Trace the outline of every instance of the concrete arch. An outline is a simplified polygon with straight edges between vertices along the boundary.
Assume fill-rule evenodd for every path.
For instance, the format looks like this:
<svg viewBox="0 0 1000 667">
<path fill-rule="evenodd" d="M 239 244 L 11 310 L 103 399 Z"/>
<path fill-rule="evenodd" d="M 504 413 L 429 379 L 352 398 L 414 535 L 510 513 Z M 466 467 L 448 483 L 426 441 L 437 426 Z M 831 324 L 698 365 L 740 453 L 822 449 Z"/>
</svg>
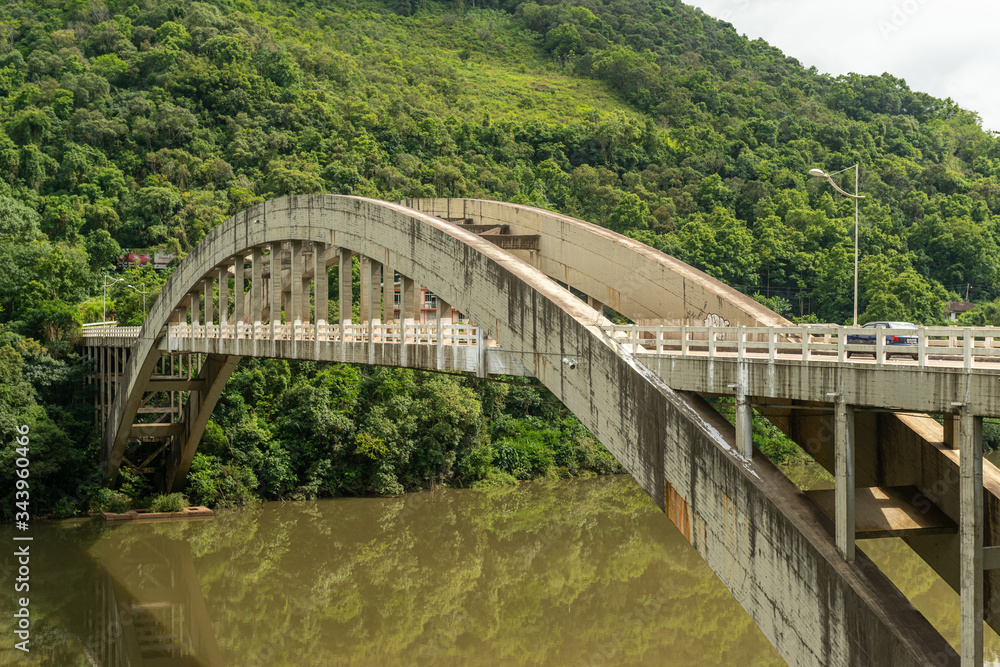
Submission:
<svg viewBox="0 0 1000 667">
<path fill-rule="evenodd" d="M 827 521 L 763 456 L 746 461 L 735 452 L 733 427 L 697 397 L 673 391 L 596 326 L 596 312 L 546 277 L 541 271 L 478 236 L 423 212 L 370 199 L 310 194 L 268 201 L 234 216 L 211 232 L 188 256 L 165 287 L 140 334 L 111 411 L 104 444 L 107 464 L 119 465 L 132 421 L 161 354 L 160 343 L 173 312 L 187 297 L 189 290 L 227 259 L 250 248 L 287 241 L 305 241 L 345 248 L 386 262 L 430 288 L 473 319 L 541 381 L 600 439 L 679 528 L 725 583 L 786 660 L 794 664 L 920 664 L 933 654 L 952 662 L 955 653 L 888 580 L 862 555 L 855 564 L 845 563 L 837 553 Z M 233 359 L 218 359 L 217 378 L 222 378 Z M 568 356 L 576 360 L 574 367 L 561 361 Z"/>
<path fill-rule="evenodd" d="M 511 250 L 512 254 L 524 260 L 550 277 L 578 289 L 634 321 L 657 320 L 674 324 L 704 325 L 710 317 L 721 327 L 725 321 L 734 326 L 788 326 L 790 322 L 743 294 L 703 272 L 644 244 L 594 224 L 560 214 L 529 206 L 487 200 L 430 198 L 402 200 L 403 205 L 443 219 L 468 220 L 481 227 L 509 227 L 510 234 L 539 236 L 539 250 Z"/>
</svg>

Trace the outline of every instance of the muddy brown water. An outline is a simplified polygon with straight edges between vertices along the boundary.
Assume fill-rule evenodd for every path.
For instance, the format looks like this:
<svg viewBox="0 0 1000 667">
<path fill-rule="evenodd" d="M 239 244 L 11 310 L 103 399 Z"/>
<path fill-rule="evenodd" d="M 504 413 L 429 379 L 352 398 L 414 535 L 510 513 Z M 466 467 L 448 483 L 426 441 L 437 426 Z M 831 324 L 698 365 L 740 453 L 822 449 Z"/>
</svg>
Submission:
<svg viewBox="0 0 1000 667">
<path fill-rule="evenodd" d="M 167 658 L 177 665 L 295 665 L 782 665 L 782 660 L 731 595 L 668 520 L 629 477 L 615 476 L 588 480 L 537 482 L 490 490 L 442 489 L 393 498 L 337 499 L 295 503 L 267 503 L 249 509 L 219 512 L 213 520 L 101 527 L 97 522 L 36 523 L 31 530 L 31 654 L 14 650 L 10 632 L 0 649 L 2 665 L 141 665 Z M 858 542 L 927 617 L 956 645 L 958 640 L 958 596 L 897 539 Z M 5 609 L 12 609 L 15 596 L 7 560 L 3 559 Z M 987 659 L 1000 658 L 1000 641 L 987 627 Z M 0 539 L 11 545 L 12 529 L 3 527 Z"/>
</svg>

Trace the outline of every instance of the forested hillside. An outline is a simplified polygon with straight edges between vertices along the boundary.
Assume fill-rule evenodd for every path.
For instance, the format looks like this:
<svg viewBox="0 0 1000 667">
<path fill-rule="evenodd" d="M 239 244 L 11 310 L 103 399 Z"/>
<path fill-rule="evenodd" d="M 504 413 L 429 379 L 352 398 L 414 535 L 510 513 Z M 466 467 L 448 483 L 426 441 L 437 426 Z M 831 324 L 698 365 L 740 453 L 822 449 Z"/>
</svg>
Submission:
<svg viewBox="0 0 1000 667">
<path fill-rule="evenodd" d="M 5 2 L 0 8 L 0 252 L 6 276 L 0 283 L 0 481 L 12 475 L 13 427 L 30 422 L 41 505 L 65 515 L 86 508 L 97 487 L 94 432 L 83 368 L 70 349 L 80 323 L 104 317 L 103 278 L 122 249 L 188 250 L 223 219 L 253 203 L 289 193 L 330 192 L 378 197 L 467 196 L 526 203 L 574 215 L 627 234 L 695 265 L 793 317 L 832 322 L 849 322 L 852 303 L 853 203 L 806 173 L 813 166 L 832 172 L 861 164 L 861 318 L 941 322 L 943 301 L 968 296 L 981 306 L 964 317 L 972 324 L 1000 324 L 998 229 L 1000 153 L 973 113 L 915 91 L 895 77 L 825 76 L 679 2 L 642 0 L 563 0 L 553 3 L 414 0 L 307 2 L 74 1 Z M 607 455 L 545 392 L 523 384 L 495 385 L 409 372 L 246 361 L 231 382 L 192 474 L 190 495 L 206 502 L 237 502 L 248 497 L 305 497 L 341 493 L 392 493 L 434 483 L 469 483 L 612 467 Z M 145 307 L 130 283 L 155 292 L 170 272 L 133 269 L 108 289 L 108 309 L 122 323 L 141 323 Z M 148 484 L 133 474 L 122 490 L 134 500 L 149 492 Z"/>
</svg>

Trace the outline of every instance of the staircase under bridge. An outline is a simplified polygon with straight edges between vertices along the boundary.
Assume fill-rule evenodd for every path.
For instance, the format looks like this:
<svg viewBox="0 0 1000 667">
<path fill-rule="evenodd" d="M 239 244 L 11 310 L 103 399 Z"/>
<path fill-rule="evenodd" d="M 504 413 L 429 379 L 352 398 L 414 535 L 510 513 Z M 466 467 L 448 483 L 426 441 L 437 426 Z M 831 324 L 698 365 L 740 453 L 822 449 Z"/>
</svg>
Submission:
<svg viewBox="0 0 1000 667">
<path fill-rule="evenodd" d="M 267 201 L 231 217 L 196 246 L 169 279 L 141 328 L 88 327 L 81 345 L 94 362 L 98 413 L 105 428 L 101 459 L 112 481 L 123 464 L 153 476 L 162 488 L 180 489 L 213 408 L 241 356 L 261 356 L 535 377 L 555 394 L 631 473 L 717 574 L 790 664 L 981 664 L 983 621 L 1000 629 L 1000 535 L 1000 471 L 982 458 L 982 418 L 1000 416 L 1000 329 L 918 329 L 913 348 L 855 344 L 847 337 L 860 329 L 797 327 L 740 293 L 665 254 L 600 227 L 539 209 L 482 200 L 430 199 L 391 203 L 346 196 L 308 195 Z M 887 535 L 899 536 L 961 595 L 962 637 L 960 656 L 856 545 L 854 540 Z M 756 409 L 836 477 L 833 491 L 803 492 L 751 446 L 751 419 Z M 735 405 L 735 425 L 720 414 L 706 398 L 729 396 Z M 352 297 L 353 262 L 360 261 L 360 299 Z M 604 316 L 614 311 L 635 324 L 615 325 Z M 336 265 L 340 278 L 330 295 L 329 271 Z"/>
</svg>

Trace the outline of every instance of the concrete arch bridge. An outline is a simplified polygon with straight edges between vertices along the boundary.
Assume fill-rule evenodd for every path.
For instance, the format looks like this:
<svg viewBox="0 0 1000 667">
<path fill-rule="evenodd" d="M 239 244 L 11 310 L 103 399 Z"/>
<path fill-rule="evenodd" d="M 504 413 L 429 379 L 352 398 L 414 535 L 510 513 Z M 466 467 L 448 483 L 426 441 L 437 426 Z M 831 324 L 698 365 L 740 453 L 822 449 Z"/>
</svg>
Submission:
<svg viewBox="0 0 1000 667">
<path fill-rule="evenodd" d="M 141 328 L 88 329 L 81 344 L 95 363 L 99 412 L 104 425 L 102 461 L 112 479 L 123 464 L 154 471 L 162 488 L 180 489 L 220 391 L 242 355 L 262 356 L 534 376 L 552 391 L 617 458 L 684 534 L 790 664 L 978 664 L 982 658 L 983 620 L 1000 629 L 999 563 L 1000 526 L 1000 471 L 982 460 L 982 417 L 1000 415 L 1000 364 L 995 364 L 1000 330 L 920 330 L 915 361 L 885 360 L 884 340 L 873 347 L 848 345 L 845 328 L 803 330 L 690 266 L 601 227 L 539 209 L 481 200 L 429 199 L 390 203 L 347 196 L 307 195 L 267 201 L 229 218 L 193 249 L 165 286 Z M 963 596 L 961 657 L 858 548 L 855 538 L 899 535 Z M 804 493 L 753 448 L 750 433 L 753 409 L 765 415 L 836 476 L 834 491 Z M 735 426 L 703 399 L 721 394 L 735 397 Z M 361 296 L 352 299 L 351 266 L 360 256 Z M 617 327 L 604 317 L 605 305 L 636 324 Z M 328 294 L 328 270 L 340 266 L 336 295 Z M 332 301 L 341 317 L 328 322 Z"/>
</svg>

